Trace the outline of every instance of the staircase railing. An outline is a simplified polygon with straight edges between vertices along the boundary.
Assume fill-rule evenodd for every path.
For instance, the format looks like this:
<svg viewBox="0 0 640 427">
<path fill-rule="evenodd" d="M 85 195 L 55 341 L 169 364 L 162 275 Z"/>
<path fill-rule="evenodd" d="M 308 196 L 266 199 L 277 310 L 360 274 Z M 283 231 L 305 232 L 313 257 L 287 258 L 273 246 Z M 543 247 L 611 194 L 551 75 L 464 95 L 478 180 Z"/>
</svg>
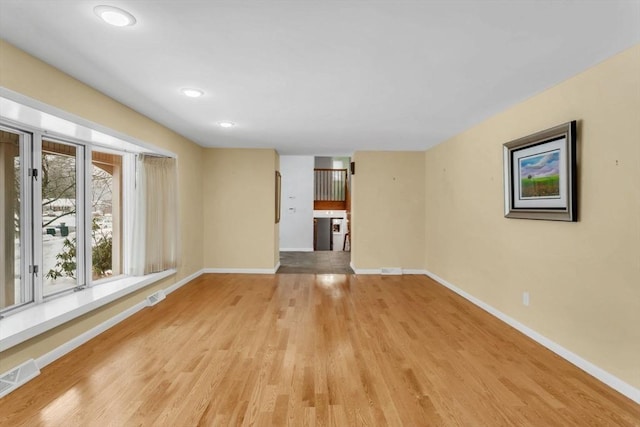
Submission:
<svg viewBox="0 0 640 427">
<path fill-rule="evenodd" d="M 346 210 L 349 196 L 348 192 L 347 173 L 347 169 L 314 169 L 314 210 Z"/>
</svg>

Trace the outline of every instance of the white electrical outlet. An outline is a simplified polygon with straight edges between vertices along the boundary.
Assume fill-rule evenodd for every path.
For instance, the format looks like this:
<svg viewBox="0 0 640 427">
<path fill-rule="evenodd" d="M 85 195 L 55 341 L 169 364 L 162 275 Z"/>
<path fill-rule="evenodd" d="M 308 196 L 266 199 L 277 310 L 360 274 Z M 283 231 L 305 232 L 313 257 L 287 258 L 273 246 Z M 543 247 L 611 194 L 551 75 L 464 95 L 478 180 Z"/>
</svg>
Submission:
<svg viewBox="0 0 640 427">
<path fill-rule="evenodd" d="M 525 291 L 522 295 L 522 301 L 523 305 L 528 306 L 529 306 L 530 302 L 530 297 L 529 292 Z"/>
</svg>

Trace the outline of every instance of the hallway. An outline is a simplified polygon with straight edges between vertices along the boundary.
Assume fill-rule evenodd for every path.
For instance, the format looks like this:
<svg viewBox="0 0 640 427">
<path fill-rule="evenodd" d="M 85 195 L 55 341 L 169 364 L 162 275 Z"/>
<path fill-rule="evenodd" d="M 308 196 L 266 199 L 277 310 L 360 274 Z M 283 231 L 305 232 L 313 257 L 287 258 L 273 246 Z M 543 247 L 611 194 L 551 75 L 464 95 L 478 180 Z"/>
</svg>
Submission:
<svg viewBox="0 0 640 427">
<path fill-rule="evenodd" d="M 280 267 L 276 274 L 297 274 L 301 273 L 318 274 L 355 274 L 350 265 L 350 252 L 340 251 L 317 251 L 313 252 L 280 252 Z"/>
</svg>

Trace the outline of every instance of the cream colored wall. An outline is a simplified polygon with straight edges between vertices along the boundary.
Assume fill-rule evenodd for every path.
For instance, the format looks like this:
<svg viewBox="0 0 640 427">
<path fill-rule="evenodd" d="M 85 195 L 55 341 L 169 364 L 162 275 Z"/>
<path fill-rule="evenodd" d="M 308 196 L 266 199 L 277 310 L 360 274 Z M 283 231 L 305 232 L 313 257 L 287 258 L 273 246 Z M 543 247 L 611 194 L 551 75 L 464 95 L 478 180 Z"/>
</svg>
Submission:
<svg viewBox="0 0 640 427">
<path fill-rule="evenodd" d="M 0 85 L 4 87 L 94 122 L 176 153 L 178 157 L 178 175 L 180 228 L 179 236 L 180 254 L 177 275 L 113 303 L 0 354 L 0 373 L 5 371 L 31 358 L 38 358 L 74 337 L 94 327 L 105 320 L 136 304 L 157 289 L 165 288 L 171 284 L 200 270 L 202 266 L 203 237 L 202 232 L 203 214 L 202 205 L 202 159 L 204 149 L 144 116 L 5 42 L 0 39 Z"/>
<path fill-rule="evenodd" d="M 204 161 L 203 191 L 204 211 L 204 268 L 218 268 L 273 269 L 277 262 L 278 227 L 275 223 L 275 172 L 278 166 L 278 156 L 274 149 L 238 149 L 213 148 L 205 150 Z"/>
<path fill-rule="evenodd" d="M 635 387 L 640 387 L 640 221 L 640 44 L 502 113 L 426 152 L 426 269 L 441 277 Z M 579 223 L 508 219 L 504 218 L 502 143 L 575 119 L 578 120 L 578 169 Z M 521 303 L 524 290 L 530 293 L 531 302 L 528 308 Z"/>
<path fill-rule="evenodd" d="M 356 269 L 379 269 L 385 267 L 400 267 L 406 269 L 424 269 L 425 203 L 425 185 L 424 152 L 402 152 L 361 151 L 354 153 L 352 160 L 355 162 L 356 172 L 352 177 L 352 261 Z"/>
</svg>

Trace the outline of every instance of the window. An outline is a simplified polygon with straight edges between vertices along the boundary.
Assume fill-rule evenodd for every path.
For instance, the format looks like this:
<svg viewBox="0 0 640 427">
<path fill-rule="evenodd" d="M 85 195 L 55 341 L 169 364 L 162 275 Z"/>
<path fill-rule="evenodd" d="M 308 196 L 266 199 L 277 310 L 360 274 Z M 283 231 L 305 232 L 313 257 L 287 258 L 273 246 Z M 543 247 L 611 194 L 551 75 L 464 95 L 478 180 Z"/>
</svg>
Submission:
<svg viewBox="0 0 640 427">
<path fill-rule="evenodd" d="M 123 274 L 123 241 L 122 237 L 123 223 L 123 198 L 122 194 L 123 176 L 123 156 L 100 151 L 92 151 L 91 192 L 91 230 L 92 264 L 92 279 L 95 281 Z"/>
<path fill-rule="evenodd" d="M 40 181 L 40 191 L 41 197 L 40 204 L 42 211 L 42 230 L 37 234 L 41 240 L 42 256 L 41 271 L 43 283 L 43 296 L 46 297 L 78 287 L 83 281 L 77 266 L 83 264 L 77 259 L 82 255 L 78 250 L 78 242 L 82 243 L 82 234 L 83 230 L 78 220 L 81 215 L 81 194 L 79 194 L 79 164 L 82 158 L 82 148 L 72 144 L 43 139 L 41 148 Z"/>
<path fill-rule="evenodd" d="M 137 262 L 145 267 L 135 274 L 140 276 L 175 268 L 175 159 L 154 155 L 150 156 L 118 150 L 75 138 L 9 122 L 0 126 L 0 184 L 2 188 L 0 213 L 2 245 L 0 249 L 0 317 L 23 308 L 94 286 L 106 286 L 134 270 L 127 266 Z M 149 226 L 136 233 L 146 245 L 136 257 L 132 257 L 134 218 Z M 137 212 L 135 198 L 141 193 L 135 189 L 136 181 L 147 182 L 144 212 Z M 136 164 L 151 165 L 137 168 Z"/>
<path fill-rule="evenodd" d="M 25 305 L 33 300 L 32 288 L 22 278 L 24 274 L 23 251 L 26 249 L 22 243 L 26 238 L 23 226 L 24 220 L 23 208 L 21 201 L 25 195 L 21 177 L 24 170 L 23 166 L 25 154 L 23 150 L 25 135 L 0 128 L 0 188 L 2 188 L 0 215 L 0 243 L 0 278 L 1 282 L 0 291 L 0 311 L 8 307 Z"/>
</svg>

